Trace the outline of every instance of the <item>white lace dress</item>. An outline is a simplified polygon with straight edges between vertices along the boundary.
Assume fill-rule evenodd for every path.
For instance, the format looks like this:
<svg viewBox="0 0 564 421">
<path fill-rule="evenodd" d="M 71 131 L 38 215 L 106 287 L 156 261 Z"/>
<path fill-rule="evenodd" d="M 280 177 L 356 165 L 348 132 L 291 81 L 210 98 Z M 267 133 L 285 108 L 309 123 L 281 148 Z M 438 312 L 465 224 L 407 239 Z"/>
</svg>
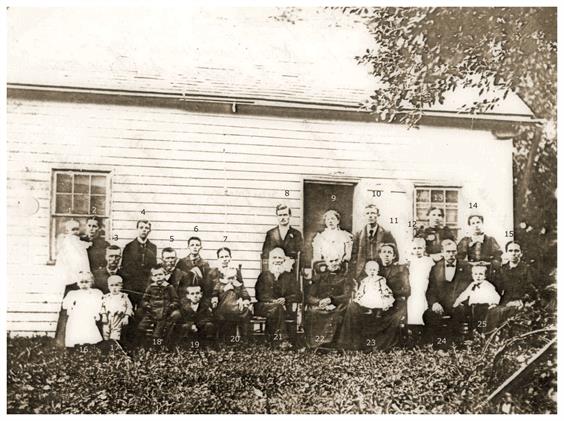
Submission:
<svg viewBox="0 0 564 421">
<path fill-rule="evenodd" d="M 312 241 L 313 251 L 313 260 L 316 261 L 324 260 L 328 256 L 333 256 L 337 254 L 342 257 L 344 261 L 350 261 L 352 252 L 353 238 L 352 234 L 344 230 L 338 229 L 332 230 L 326 229 L 322 232 L 317 234 Z"/>
</svg>

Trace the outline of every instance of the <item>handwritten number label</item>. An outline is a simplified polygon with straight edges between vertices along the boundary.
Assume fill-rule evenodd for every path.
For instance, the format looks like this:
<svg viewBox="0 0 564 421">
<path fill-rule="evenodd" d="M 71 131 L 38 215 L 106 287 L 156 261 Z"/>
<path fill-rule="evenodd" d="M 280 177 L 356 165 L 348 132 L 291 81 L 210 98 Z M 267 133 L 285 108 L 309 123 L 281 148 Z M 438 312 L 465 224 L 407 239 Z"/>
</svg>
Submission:
<svg viewBox="0 0 564 421">
<path fill-rule="evenodd" d="M 285 190 L 284 194 L 287 198 L 288 197 L 290 193 L 289 194 L 289 190 Z"/>
<path fill-rule="evenodd" d="M 120 237 L 116 234 L 114 234 L 112 238 L 114 241 L 117 241 L 119 238 Z"/>
<path fill-rule="evenodd" d="M 199 227 L 197 226 L 198 225 L 194 226 L 194 232 L 198 232 L 199 231 Z"/>
<path fill-rule="evenodd" d="M 239 343 L 241 338 L 241 337 L 237 335 L 235 336 L 231 336 L 230 338 L 230 342 L 235 343 Z"/>
<path fill-rule="evenodd" d="M 223 239 L 224 243 L 227 239 L 229 237 L 226 235 L 222 236 L 224 237 L 224 241 Z"/>
<path fill-rule="evenodd" d="M 390 219 L 390 223 L 393 224 L 397 224 L 398 222 L 398 218 L 396 217 L 391 217 Z"/>
<path fill-rule="evenodd" d="M 437 338 L 437 345 L 445 345 L 446 343 L 446 338 Z"/>
<path fill-rule="evenodd" d="M 417 221 L 413 220 L 414 221 L 408 221 L 408 227 L 416 228 L 417 227 L 416 223 L 417 225 Z"/>
<path fill-rule="evenodd" d="M 331 201 L 333 201 L 333 202 L 337 200 L 337 199 L 336 195 L 332 194 L 331 197 Z"/>
<path fill-rule="evenodd" d="M 505 237 L 514 237 L 514 231 L 512 230 L 508 230 L 510 231 L 505 231 Z"/>
<path fill-rule="evenodd" d="M 146 214 L 146 213 L 145 209 L 142 209 L 140 213 L 144 215 Z"/>
<path fill-rule="evenodd" d="M 174 236 L 172 235 L 170 235 L 170 242 L 174 242 Z"/>
<path fill-rule="evenodd" d="M 469 204 L 469 208 L 471 209 L 476 208 L 478 208 L 478 206 L 477 202 L 470 202 Z"/>
</svg>

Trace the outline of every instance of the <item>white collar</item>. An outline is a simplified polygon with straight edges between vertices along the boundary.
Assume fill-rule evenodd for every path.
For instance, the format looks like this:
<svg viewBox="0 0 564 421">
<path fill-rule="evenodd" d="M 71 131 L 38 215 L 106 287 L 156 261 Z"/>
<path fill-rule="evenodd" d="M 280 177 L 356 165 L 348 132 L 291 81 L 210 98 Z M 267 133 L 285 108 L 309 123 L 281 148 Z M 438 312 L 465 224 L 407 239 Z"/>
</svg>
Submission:
<svg viewBox="0 0 564 421">
<path fill-rule="evenodd" d="M 137 237 L 137 241 L 141 244 L 143 245 L 147 243 L 148 239 L 148 237 L 144 240 L 143 240 L 139 237 Z"/>
</svg>

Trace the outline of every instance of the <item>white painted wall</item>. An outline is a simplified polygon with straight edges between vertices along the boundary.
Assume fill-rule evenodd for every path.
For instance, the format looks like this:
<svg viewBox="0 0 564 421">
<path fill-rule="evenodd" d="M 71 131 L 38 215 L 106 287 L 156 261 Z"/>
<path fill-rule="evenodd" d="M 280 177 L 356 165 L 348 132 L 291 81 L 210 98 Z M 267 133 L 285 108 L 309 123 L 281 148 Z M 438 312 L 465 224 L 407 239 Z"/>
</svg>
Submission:
<svg viewBox="0 0 564 421">
<path fill-rule="evenodd" d="M 275 225 L 274 206 L 285 201 L 294 209 L 294 225 L 301 226 L 302 178 L 335 176 L 357 179 L 354 208 L 354 229 L 361 229 L 364 203 L 373 196 L 367 189 L 383 189 L 383 195 L 377 201 L 381 209 L 381 223 L 391 229 L 400 244 L 400 254 L 405 257 L 411 231 L 406 222 L 413 218 L 413 186 L 417 184 L 462 185 L 461 220 L 465 220 L 467 202 L 477 202 L 486 219 L 486 228 L 503 246 L 505 230 L 512 229 L 512 142 L 497 140 L 487 131 L 429 127 L 411 129 L 398 125 L 337 121 L 319 121 L 233 115 L 199 114 L 172 109 L 20 100 L 8 99 L 8 331 L 22 335 L 54 331 L 59 305 L 53 266 L 48 266 L 51 172 L 53 168 L 107 170 L 112 172 L 111 235 L 119 235 L 118 245 L 123 246 L 135 237 L 135 223 L 142 208 L 153 222 L 151 238 L 160 248 L 171 245 L 168 240 L 171 234 L 180 256 L 186 255 L 186 239 L 194 234 L 194 226 L 199 225 L 198 235 L 204 239 L 203 258 L 214 260 L 217 247 L 226 245 L 233 249 L 234 261 L 242 263 L 245 282 L 251 288 L 259 273 L 261 248 L 266 230 Z M 388 224 L 391 216 L 400 218 L 398 226 Z"/>
</svg>

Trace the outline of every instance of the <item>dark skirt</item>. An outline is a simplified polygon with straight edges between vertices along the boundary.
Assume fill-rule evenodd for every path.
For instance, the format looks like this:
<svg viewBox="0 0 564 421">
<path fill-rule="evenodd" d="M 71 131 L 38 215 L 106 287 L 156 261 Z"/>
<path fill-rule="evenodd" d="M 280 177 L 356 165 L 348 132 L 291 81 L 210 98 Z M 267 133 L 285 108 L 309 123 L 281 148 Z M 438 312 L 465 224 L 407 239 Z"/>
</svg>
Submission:
<svg viewBox="0 0 564 421">
<path fill-rule="evenodd" d="M 401 336 L 401 327 L 405 323 L 407 306 L 405 300 L 398 299 L 392 308 L 386 311 L 376 310 L 368 311 L 355 302 L 349 304 L 345 313 L 341 331 L 339 337 L 338 344 L 341 348 L 348 349 L 365 349 L 369 348 L 378 349 L 388 349 L 398 344 Z"/>
<path fill-rule="evenodd" d="M 320 307 L 312 307 L 306 310 L 304 317 L 304 323 L 306 346 L 310 348 L 315 348 L 324 345 L 332 344 L 336 338 L 341 327 L 346 308 L 346 306 L 340 306 L 335 309 L 330 311 L 318 309 Z"/>
</svg>

